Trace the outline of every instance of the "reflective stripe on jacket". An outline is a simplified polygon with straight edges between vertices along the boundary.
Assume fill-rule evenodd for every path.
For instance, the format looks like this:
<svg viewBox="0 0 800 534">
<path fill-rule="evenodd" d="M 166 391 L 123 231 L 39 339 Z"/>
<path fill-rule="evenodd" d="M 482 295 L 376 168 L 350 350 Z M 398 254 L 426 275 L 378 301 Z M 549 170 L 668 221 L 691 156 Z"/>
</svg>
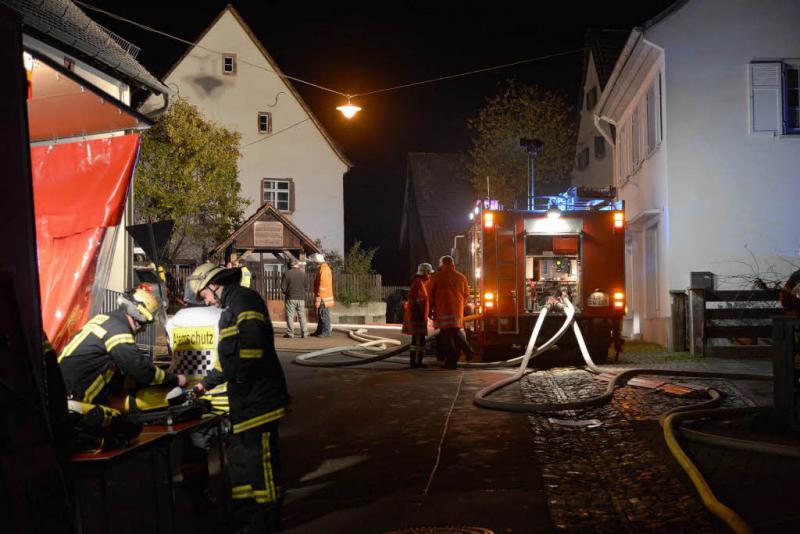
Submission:
<svg viewBox="0 0 800 534">
<path fill-rule="evenodd" d="M 257 292 L 237 284 L 225 285 L 221 297 L 223 309 L 219 323 L 218 355 L 220 368 L 212 369 L 201 382 L 207 391 L 226 381 L 230 416 L 234 433 L 239 433 L 275 420 L 284 416 L 289 400 L 284 374 L 275 351 L 273 329 L 264 301 Z"/>
<path fill-rule="evenodd" d="M 455 266 L 451 264 L 444 264 L 432 277 L 428 287 L 430 305 L 434 312 L 434 319 L 436 328 L 459 328 L 463 327 L 464 307 L 469 294 L 467 280 L 465 276 L 455 270 Z"/>
<path fill-rule="evenodd" d="M 251 280 L 252 276 L 250 270 L 246 267 L 241 267 L 241 277 L 240 284 L 244 287 L 249 288 L 251 285 Z"/>
<path fill-rule="evenodd" d="M 138 348 L 126 314 L 119 309 L 107 315 L 97 315 L 87 322 L 63 349 L 58 358 L 68 396 L 75 400 L 94 404 L 107 402 L 110 383 L 118 373 L 133 379 L 137 386 L 156 385 L 177 386 L 179 381 L 176 374 L 166 372 L 155 366 L 151 356 Z"/>
<path fill-rule="evenodd" d="M 428 282 L 430 278 L 429 276 L 417 275 L 412 282 L 407 301 L 405 306 L 402 332 L 411 335 L 423 335 L 427 334 L 427 320 L 429 312 Z"/>
<path fill-rule="evenodd" d="M 315 279 L 315 299 L 318 298 L 325 303 L 326 308 L 330 308 L 334 306 L 333 279 L 332 272 L 329 265 L 323 262 L 320 266 Z"/>
</svg>

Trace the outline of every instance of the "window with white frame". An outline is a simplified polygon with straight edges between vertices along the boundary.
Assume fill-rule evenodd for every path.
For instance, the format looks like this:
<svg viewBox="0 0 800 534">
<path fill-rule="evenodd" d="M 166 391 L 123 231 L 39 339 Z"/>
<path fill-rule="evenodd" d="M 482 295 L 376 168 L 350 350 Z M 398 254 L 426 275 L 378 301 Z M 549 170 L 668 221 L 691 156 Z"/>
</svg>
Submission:
<svg viewBox="0 0 800 534">
<path fill-rule="evenodd" d="M 262 181 L 262 204 L 271 203 L 278 211 L 290 212 L 294 212 L 294 185 L 292 179 L 282 179 L 264 178 Z"/>
<path fill-rule="evenodd" d="M 272 117 L 270 112 L 258 112 L 258 132 L 261 134 L 268 134 L 272 133 Z"/>
<path fill-rule="evenodd" d="M 222 53 L 222 73 L 225 75 L 235 75 L 237 71 L 237 62 L 235 53 Z"/>
<path fill-rule="evenodd" d="M 750 92 L 750 133 L 754 135 L 800 135 L 800 59 L 795 60 L 769 61 L 752 62 L 749 66 Z"/>
<path fill-rule="evenodd" d="M 617 157 L 617 183 L 622 184 L 626 182 L 628 177 L 637 171 L 639 167 L 658 147 L 662 140 L 661 85 L 661 78 L 658 74 L 651 83 L 643 98 L 636 103 L 629 119 L 620 130 L 616 153 Z"/>
</svg>

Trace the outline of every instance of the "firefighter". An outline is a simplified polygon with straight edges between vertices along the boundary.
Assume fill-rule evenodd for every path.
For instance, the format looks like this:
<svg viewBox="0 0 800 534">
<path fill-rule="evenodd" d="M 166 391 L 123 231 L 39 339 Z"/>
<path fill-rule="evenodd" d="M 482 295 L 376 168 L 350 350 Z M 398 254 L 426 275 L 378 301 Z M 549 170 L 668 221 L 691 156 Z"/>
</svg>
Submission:
<svg viewBox="0 0 800 534">
<path fill-rule="evenodd" d="M 467 358 L 471 360 L 472 353 L 466 340 L 461 334 L 463 323 L 465 303 L 468 297 L 468 285 L 466 277 L 455 269 L 454 261 L 451 256 L 444 256 L 440 259 L 438 272 L 431 278 L 428 289 L 430 306 L 433 312 L 435 325 L 440 331 L 441 340 L 438 346 L 444 353 L 444 368 L 455 369 L 462 349 L 466 352 Z"/>
<path fill-rule="evenodd" d="M 404 313 L 402 332 L 412 336 L 410 351 L 410 364 L 411 368 L 421 367 L 425 349 L 425 339 L 427 332 L 427 320 L 429 313 L 428 285 L 433 268 L 430 263 L 420 263 L 416 275 L 412 281 Z"/>
<path fill-rule="evenodd" d="M 252 275 L 251 272 L 247 266 L 242 264 L 237 258 L 236 255 L 233 255 L 230 262 L 229 261 L 226 265 L 227 268 L 239 268 L 241 271 L 241 279 L 240 281 L 241 285 L 247 288 L 250 288 L 252 279 Z"/>
<path fill-rule="evenodd" d="M 240 285 L 240 269 L 227 269 L 206 262 L 195 269 L 188 282 L 196 297 L 207 305 L 223 308 L 219 323 L 218 357 L 220 368 L 211 371 L 195 388 L 195 394 L 201 395 L 218 384 L 226 381 L 230 412 L 231 432 L 227 441 L 227 460 L 232 486 L 234 520 L 243 532 L 265 532 L 279 528 L 281 491 L 280 463 L 278 443 L 279 420 L 285 415 L 289 399 L 283 371 L 274 347 L 273 329 L 263 298 L 253 290 Z"/>
<path fill-rule="evenodd" d="M 319 253 L 311 254 L 310 260 L 319 265 L 314 284 L 315 296 L 315 307 L 317 315 L 317 328 L 315 332 L 309 335 L 317 337 L 330 337 L 332 332 L 329 308 L 334 307 L 333 281 L 332 272 L 330 266 L 326 263 L 323 255 Z"/>
<path fill-rule="evenodd" d="M 122 389 L 123 376 L 132 379 L 137 386 L 155 385 L 174 386 L 183 386 L 187 383 L 184 375 L 166 372 L 155 366 L 150 355 L 139 350 L 133 336 L 153 322 L 160 305 L 158 299 L 149 291 L 139 288 L 118 298 L 118 309 L 108 315 L 100 314 L 89 320 L 64 348 L 58 357 L 68 398 L 90 405 L 106 405 L 111 389 Z"/>
</svg>

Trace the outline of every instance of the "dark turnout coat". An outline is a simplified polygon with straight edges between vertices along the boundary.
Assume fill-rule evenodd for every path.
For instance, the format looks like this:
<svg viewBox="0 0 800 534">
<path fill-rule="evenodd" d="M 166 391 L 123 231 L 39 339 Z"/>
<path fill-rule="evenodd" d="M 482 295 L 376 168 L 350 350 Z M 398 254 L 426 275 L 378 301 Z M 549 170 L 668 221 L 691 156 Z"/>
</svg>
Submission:
<svg viewBox="0 0 800 534">
<path fill-rule="evenodd" d="M 289 399 L 284 374 L 275 350 L 272 325 L 264 301 L 257 292 L 237 284 L 225 285 L 221 297 L 222 312 L 219 324 L 218 356 L 221 369 L 213 369 L 202 381 L 203 386 L 208 390 L 224 382 L 228 382 L 227 389 L 233 433 L 239 433 L 278 419 L 285 415 Z"/>
<path fill-rule="evenodd" d="M 157 385 L 174 386 L 178 385 L 178 377 L 155 366 L 150 355 L 140 350 L 136 344 L 132 329 L 124 312 L 119 309 L 107 315 L 99 314 L 88 321 L 64 348 L 58 358 L 68 397 L 82 402 L 106 404 L 112 383 L 121 385 L 121 378 L 125 376 L 134 380 L 136 386 Z"/>
</svg>

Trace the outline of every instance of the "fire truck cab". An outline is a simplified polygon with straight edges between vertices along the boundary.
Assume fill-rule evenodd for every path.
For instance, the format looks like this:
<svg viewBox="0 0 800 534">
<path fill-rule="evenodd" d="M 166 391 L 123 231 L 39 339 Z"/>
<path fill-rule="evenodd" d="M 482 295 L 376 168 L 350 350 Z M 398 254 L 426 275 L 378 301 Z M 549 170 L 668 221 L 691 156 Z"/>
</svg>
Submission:
<svg viewBox="0 0 800 534">
<path fill-rule="evenodd" d="M 572 188 L 558 196 L 518 198 L 513 209 L 504 209 L 497 200 L 477 200 L 470 216 L 472 222 L 465 234 L 457 237 L 453 253 L 459 270 L 467 276 L 472 291 L 468 307 L 479 318 L 464 325 L 470 339 L 484 361 L 502 360 L 518 355 L 525 346 L 541 309 L 553 298 L 566 291 L 576 307 L 576 320 L 581 328 L 593 359 L 598 362 L 607 360 L 609 347 L 613 345 L 617 355 L 621 349 L 621 324 L 625 309 L 625 281 L 624 268 L 625 224 L 623 202 L 616 199 L 615 187 L 603 188 Z M 558 342 L 558 350 L 544 358 L 546 365 L 576 362 L 579 355 L 574 337 L 569 333 Z M 563 312 L 549 312 L 539 339 L 548 339 L 564 321 Z"/>
</svg>

